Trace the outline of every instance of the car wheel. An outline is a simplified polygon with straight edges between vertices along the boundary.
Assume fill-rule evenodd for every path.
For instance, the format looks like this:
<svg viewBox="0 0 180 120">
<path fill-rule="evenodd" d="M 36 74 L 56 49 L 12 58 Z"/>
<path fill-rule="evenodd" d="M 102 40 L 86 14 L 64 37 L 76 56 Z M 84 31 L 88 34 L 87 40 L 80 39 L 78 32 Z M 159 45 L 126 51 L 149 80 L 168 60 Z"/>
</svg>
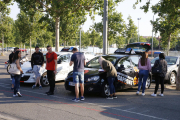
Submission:
<svg viewBox="0 0 180 120">
<path fill-rule="evenodd" d="M 151 85 L 151 78 L 149 76 L 147 79 L 145 88 L 149 89 Z"/>
<path fill-rule="evenodd" d="M 171 84 L 175 84 L 176 82 L 176 75 L 173 71 L 170 76 L 169 84 L 170 83 Z"/>
<path fill-rule="evenodd" d="M 10 74 L 9 71 L 10 67 L 10 63 L 7 67 L 7 73 Z"/>
<path fill-rule="evenodd" d="M 49 82 L 47 76 L 47 72 L 45 72 L 41 77 L 40 81 L 42 86 L 48 86 L 49 84 Z"/>
<path fill-rule="evenodd" d="M 110 89 L 108 84 L 107 83 L 103 83 L 102 88 L 101 96 L 104 97 L 106 97 L 110 95 Z"/>
</svg>

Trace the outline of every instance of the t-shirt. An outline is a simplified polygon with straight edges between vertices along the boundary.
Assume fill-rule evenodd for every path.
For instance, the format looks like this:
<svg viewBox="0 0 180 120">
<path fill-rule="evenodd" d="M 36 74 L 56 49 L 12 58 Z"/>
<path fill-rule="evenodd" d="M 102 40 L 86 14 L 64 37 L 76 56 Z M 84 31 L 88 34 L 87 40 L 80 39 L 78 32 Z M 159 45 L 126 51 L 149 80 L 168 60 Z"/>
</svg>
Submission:
<svg viewBox="0 0 180 120">
<path fill-rule="evenodd" d="M 111 62 L 107 60 L 103 60 L 102 62 L 102 66 L 103 68 L 107 73 L 107 77 L 111 77 L 109 76 L 113 77 L 117 77 L 117 72 L 114 66 Z"/>
<path fill-rule="evenodd" d="M 44 58 L 43 53 L 40 52 L 36 53 L 36 52 L 32 54 L 31 61 L 31 67 L 33 68 L 34 65 L 43 65 L 44 61 Z"/>
<path fill-rule="evenodd" d="M 46 55 L 46 61 L 47 65 L 46 63 L 46 69 L 49 70 L 54 71 L 55 69 L 55 61 L 53 60 L 57 60 L 57 54 L 55 52 L 49 53 L 49 51 Z"/>
<path fill-rule="evenodd" d="M 71 61 L 75 62 L 74 63 L 74 66 L 73 71 L 76 72 L 84 72 L 84 65 L 85 57 L 83 53 L 78 52 L 74 53 L 71 57 Z"/>
</svg>

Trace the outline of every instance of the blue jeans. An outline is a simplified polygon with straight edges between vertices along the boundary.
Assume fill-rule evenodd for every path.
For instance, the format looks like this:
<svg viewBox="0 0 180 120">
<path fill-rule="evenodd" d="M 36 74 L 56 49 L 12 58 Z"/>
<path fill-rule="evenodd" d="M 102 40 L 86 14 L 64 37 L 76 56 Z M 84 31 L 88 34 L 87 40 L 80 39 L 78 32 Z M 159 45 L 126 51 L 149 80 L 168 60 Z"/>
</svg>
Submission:
<svg viewBox="0 0 180 120">
<path fill-rule="evenodd" d="M 139 78 L 138 87 L 138 91 L 140 91 L 142 83 L 143 81 L 142 92 L 143 94 L 145 90 L 145 88 L 146 82 L 149 75 L 149 71 L 147 70 L 140 70 L 139 73 Z"/>
<path fill-rule="evenodd" d="M 11 76 L 13 86 L 14 84 L 15 86 L 15 81 L 14 76 Z"/>
<path fill-rule="evenodd" d="M 20 84 L 21 75 L 16 75 L 14 76 L 15 82 L 14 90 L 14 94 L 15 96 L 18 91 Z"/>
<path fill-rule="evenodd" d="M 110 94 L 111 94 L 115 93 L 115 89 L 114 85 L 115 77 L 111 77 L 111 76 L 107 78 L 109 85 L 110 90 Z"/>
<path fill-rule="evenodd" d="M 84 72 L 73 72 L 73 81 L 76 85 L 76 83 L 82 83 L 80 84 L 84 83 Z"/>
</svg>

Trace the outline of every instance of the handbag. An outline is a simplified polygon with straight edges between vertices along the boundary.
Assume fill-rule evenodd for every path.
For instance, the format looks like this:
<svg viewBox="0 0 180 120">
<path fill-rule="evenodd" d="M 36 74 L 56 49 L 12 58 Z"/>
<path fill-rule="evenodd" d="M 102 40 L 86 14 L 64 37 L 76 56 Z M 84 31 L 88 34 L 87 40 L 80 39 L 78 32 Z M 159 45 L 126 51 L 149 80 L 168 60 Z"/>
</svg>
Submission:
<svg viewBox="0 0 180 120">
<path fill-rule="evenodd" d="M 158 60 L 158 66 L 157 67 L 153 66 L 152 69 L 152 74 L 157 74 L 161 73 L 162 69 L 161 71 L 162 68 L 160 64 L 160 60 Z"/>
<path fill-rule="evenodd" d="M 19 69 L 18 69 L 16 64 L 15 63 L 11 63 L 13 64 L 10 64 L 10 68 L 8 72 L 11 74 L 20 75 L 21 73 Z"/>
</svg>

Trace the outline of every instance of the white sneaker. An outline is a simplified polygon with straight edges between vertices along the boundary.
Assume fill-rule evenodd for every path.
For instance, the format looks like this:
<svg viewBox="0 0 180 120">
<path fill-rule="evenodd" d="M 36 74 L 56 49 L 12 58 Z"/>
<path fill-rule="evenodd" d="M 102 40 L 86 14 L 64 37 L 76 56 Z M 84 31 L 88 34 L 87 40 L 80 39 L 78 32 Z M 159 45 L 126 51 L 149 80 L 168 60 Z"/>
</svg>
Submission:
<svg viewBox="0 0 180 120">
<path fill-rule="evenodd" d="M 18 97 L 17 93 L 15 96 L 13 93 L 13 97 Z"/>
<path fill-rule="evenodd" d="M 142 93 L 142 96 L 145 96 L 145 93 Z"/>
<path fill-rule="evenodd" d="M 22 97 L 23 96 L 19 93 L 21 92 L 17 92 L 18 97 Z"/>
<path fill-rule="evenodd" d="M 139 95 L 139 91 L 138 92 L 137 90 L 136 95 Z"/>
<path fill-rule="evenodd" d="M 159 96 L 163 97 L 164 95 L 163 94 L 159 94 Z"/>
<path fill-rule="evenodd" d="M 157 95 L 153 93 L 152 95 L 151 93 L 151 96 L 156 97 Z"/>
</svg>

